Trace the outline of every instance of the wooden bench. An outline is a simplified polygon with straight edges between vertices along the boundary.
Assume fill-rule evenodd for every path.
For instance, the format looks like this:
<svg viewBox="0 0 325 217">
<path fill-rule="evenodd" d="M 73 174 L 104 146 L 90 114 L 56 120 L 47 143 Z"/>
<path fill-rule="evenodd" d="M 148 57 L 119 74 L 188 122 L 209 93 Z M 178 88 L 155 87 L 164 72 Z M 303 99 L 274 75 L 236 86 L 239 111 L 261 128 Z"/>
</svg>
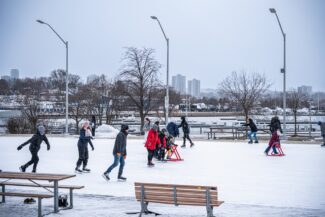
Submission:
<svg viewBox="0 0 325 217">
<path fill-rule="evenodd" d="M 26 193 L 8 192 L 0 192 L 0 195 L 4 198 L 5 196 L 20 197 L 25 197 L 38 198 L 38 217 L 41 217 L 42 215 L 42 199 L 52 198 L 53 196 L 54 195 L 42 194 L 38 194 Z M 6 201 L 4 200 L 1 202 L 3 203 Z"/>
<path fill-rule="evenodd" d="M 48 184 L 28 183 L 10 182 L 2 182 L 1 181 L 0 186 L 2 186 L 2 192 L 4 192 L 6 191 L 5 186 L 12 186 L 29 187 L 40 187 L 45 189 L 48 190 L 47 188 L 54 188 L 54 185 Z M 77 189 L 81 189 L 85 187 L 83 186 L 65 185 L 59 185 L 59 188 L 64 189 L 69 189 L 70 201 L 70 206 L 67 208 L 73 208 L 73 190 Z M 5 202 L 5 196 L 7 195 L 2 195 L 2 202 Z"/>
<path fill-rule="evenodd" d="M 142 213 L 148 214 L 152 213 L 157 214 L 148 210 L 148 206 L 149 202 L 154 203 L 169 204 L 173 204 L 176 206 L 181 205 L 202 206 L 206 206 L 207 212 L 207 217 L 213 217 L 213 207 L 218 207 L 224 202 L 218 200 L 218 196 L 217 187 L 205 186 L 183 185 L 162 184 L 148 183 L 141 183 L 135 182 L 135 192 L 136 200 L 141 202 L 141 210 L 139 216 L 140 217 L 142 216 Z"/>
</svg>

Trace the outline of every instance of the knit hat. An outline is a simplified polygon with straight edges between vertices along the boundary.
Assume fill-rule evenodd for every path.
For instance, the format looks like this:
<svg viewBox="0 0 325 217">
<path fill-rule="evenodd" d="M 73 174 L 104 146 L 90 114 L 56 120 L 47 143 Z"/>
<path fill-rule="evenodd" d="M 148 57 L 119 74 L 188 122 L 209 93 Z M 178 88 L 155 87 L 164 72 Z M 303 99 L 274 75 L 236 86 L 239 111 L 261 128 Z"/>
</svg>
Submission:
<svg viewBox="0 0 325 217">
<path fill-rule="evenodd" d="M 129 129 L 129 126 L 125 124 L 122 124 L 121 127 L 121 131 L 125 131 Z"/>
</svg>

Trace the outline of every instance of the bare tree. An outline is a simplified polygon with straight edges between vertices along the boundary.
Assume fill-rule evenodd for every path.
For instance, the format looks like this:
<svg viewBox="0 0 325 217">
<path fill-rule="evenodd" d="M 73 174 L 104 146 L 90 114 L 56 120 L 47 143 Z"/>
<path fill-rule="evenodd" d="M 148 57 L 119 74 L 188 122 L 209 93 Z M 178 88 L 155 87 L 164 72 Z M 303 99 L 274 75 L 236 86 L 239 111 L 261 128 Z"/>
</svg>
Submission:
<svg viewBox="0 0 325 217">
<path fill-rule="evenodd" d="M 294 89 L 293 89 L 287 93 L 287 105 L 292 111 L 294 115 L 294 121 L 295 129 L 294 136 L 297 136 L 297 113 L 298 109 L 302 107 L 303 104 L 307 105 L 308 96 L 302 93 L 297 91 Z"/>
<path fill-rule="evenodd" d="M 129 47 L 124 54 L 122 59 L 123 63 L 120 74 L 120 78 L 124 84 L 123 92 L 130 98 L 135 105 L 140 114 L 141 124 L 141 132 L 143 131 L 144 119 L 150 110 L 152 106 L 152 101 L 155 96 L 154 95 L 155 88 L 159 85 L 158 72 L 161 66 L 154 58 L 154 50 L 146 48 L 138 49 L 133 47 Z"/>
<path fill-rule="evenodd" d="M 238 103 L 243 110 L 246 120 L 248 117 L 249 113 L 253 107 L 254 103 L 258 102 L 264 92 L 271 86 L 264 75 L 258 73 L 248 74 L 244 72 L 237 74 L 237 72 L 232 72 L 228 77 L 224 79 L 220 85 L 220 93 Z"/>
</svg>

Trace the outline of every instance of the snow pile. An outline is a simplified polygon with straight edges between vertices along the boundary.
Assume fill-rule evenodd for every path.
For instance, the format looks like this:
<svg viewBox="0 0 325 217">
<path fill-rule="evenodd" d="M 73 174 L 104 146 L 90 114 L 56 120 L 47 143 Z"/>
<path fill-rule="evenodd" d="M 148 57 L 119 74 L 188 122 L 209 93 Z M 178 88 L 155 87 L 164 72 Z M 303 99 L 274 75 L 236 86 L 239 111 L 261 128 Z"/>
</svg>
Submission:
<svg viewBox="0 0 325 217">
<path fill-rule="evenodd" d="M 118 130 L 112 126 L 110 125 L 102 124 L 104 125 L 100 125 L 96 130 L 96 132 L 95 136 L 97 137 L 114 138 L 116 137 L 119 132 L 119 130 Z"/>
</svg>

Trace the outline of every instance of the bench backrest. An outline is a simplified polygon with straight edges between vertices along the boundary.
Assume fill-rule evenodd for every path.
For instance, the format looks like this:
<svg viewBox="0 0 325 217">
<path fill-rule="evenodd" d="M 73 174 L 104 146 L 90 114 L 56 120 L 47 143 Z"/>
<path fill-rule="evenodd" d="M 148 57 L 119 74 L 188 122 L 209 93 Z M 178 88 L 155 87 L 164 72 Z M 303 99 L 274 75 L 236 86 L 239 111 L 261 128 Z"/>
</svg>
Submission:
<svg viewBox="0 0 325 217">
<path fill-rule="evenodd" d="M 135 182 L 135 194 L 137 201 L 152 202 L 156 203 L 171 204 L 180 205 L 209 206 L 219 206 L 221 201 L 218 201 L 218 196 L 217 187 L 207 186 L 182 185 L 161 184 L 147 183 L 141 183 Z"/>
</svg>

